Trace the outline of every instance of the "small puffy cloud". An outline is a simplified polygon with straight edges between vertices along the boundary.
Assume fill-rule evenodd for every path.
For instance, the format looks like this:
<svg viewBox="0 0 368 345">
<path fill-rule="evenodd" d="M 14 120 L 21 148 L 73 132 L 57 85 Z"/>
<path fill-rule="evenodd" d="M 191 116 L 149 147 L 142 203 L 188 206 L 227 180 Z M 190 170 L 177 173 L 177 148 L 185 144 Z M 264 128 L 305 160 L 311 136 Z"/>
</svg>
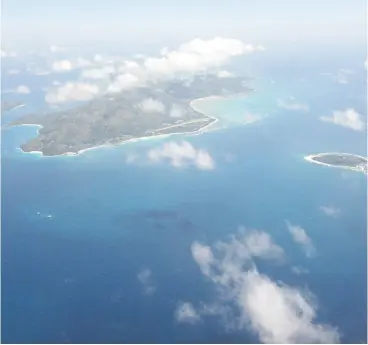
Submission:
<svg viewBox="0 0 368 345">
<path fill-rule="evenodd" d="M 202 170 L 210 170 L 214 169 L 215 165 L 214 161 L 210 155 L 206 150 L 202 149 L 196 149 L 191 143 L 184 141 L 180 143 L 174 142 L 170 142 L 163 144 L 160 148 L 151 149 L 148 153 L 148 157 L 151 162 L 155 162 L 168 161 L 172 166 L 176 168 L 180 168 L 192 165 Z"/>
<path fill-rule="evenodd" d="M 331 117 L 327 117 L 325 116 L 320 118 L 321 121 L 332 123 L 336 125 L 342 126 L 356 131 L 363 131 L 365 128 L 365 124 L 362 119 L 362 115 L 359 114 L 355 109 L 351 108 L 344 110 L 339 110 L 333 111 L 333 115 Z"/>
<path fill-rule="evenodd" d="M 355 72 L 349 69 L 341 69 L 336 73 L 321 73 L 321 75 L 328 77 L 333 81 L 340 84 L 348 84 L 349 80 L 349 76 L 355 73 Z"/>
<path fill-rule="evenodd" d="M 260 339 L 264 343 L 336 343 L 340 339 L 337 330 L 327 325 L 317 324 L 313 322 L 316 317 L 316 309 L 308 295 L 299 289 L 277 283 L 273 281 L 268 277 L 259 273 L 255 270 L 251 270 L 245 276 L 245 288 L 241 293 L 239 297 L 239 303 L 244 313 L 243 317 L 249 319 L 245 321 L 249 325 L 252 330 L 257 333 Z"/>
<path fill-rule="evenodd" d="M 289 231 L 295 243 L 300 244 L 303 249 L 307 257 L 311 257 L 315 256 L 316 252 L 316 250 L 314 246 L 312 241 L 304 229 L 297 225 L 294 225 L 287 221 L 286 224 Z"/>
<path fill-rule="evenodd" d="M 119 68 L 119 71 L 123 73 L 130 72 L 140 72 L 141 66 L 136 61 L 132 60 L 125 60 Z"/>
<path fill-rule="evenodd" d="M 90 67 L 93 65 L 92 62 L 86 59 L 79 57 L 77 59 L 71 60 L 63 59 L 65 60 L 57 60 L 53 62 L 51 67 L 52 71 L 59 73 L 68 72 L 74 69 Z"/>
<path fill-rule="evenodd" d="M 99 54 L 95 54 L 93 58 L 94 61 L 97 62 L 101 62 L 102 60 L 102 56 Z"/>
<path fill-rule="evenodd" d="M 72 65 L 71 61 L 67 60 L 56 60 L 58 61 L 54 61 L 52 65 L 52 70 L 56 72 L 61 72 L 70 71 L 73 69 L 73 65 Z"/>
<path fill-rule="evenodd" d="M 12 51 L 9 51 L 1 50 L 0 56 L 2 57 L 0 58 L 9 58 L 16 57 L 17 55 L 17 53 Z"/>
<path fill-rule="evenodd" d="M 194 242 L 191 247 L 192 254 L 195 261 L 196 261 L 200 268 L 203 273 L 208 276 L 210 273 L 210 269 L 215 260 L 212 251 L 210 247 L 202 244 L 198 242 Z"/>
<path fill-rule="evenodd" d="M 83 70 L 81 74 L 81 77 L 85 79 L 106 79 L 110 76 L 115 72 L 115 68 L 112 66 L 105 66 L 107 67 Z"/>
<path fill-rule="evenodd" d="M 273 242 L 271 237 L 268 233 L 261 231 L 257 230 L 253 230 L 247 234 L 244 239 L 243 242 L 246 248 L 249 252 L 251 256 L 267 259 L 280 260 L 285 257 L 285 253 L 283 249 Z"/>
<path fill-rule="evenodd" d="M 29 69 L 29 72 L 33 74 L 38 76 L 42 76 L 49 75 L 51 72 L 47 70 L 38 68 L 34 69 Z"/>
<path fill-rule="evenodd" d="M 326 215 L 330 217 L 336 217 L 340 214 L 340 210 L 332 206 L 320 206 L 320 211 L 321 211 Z"/>
<path fill-rule="evenodd" d="M 165 105 L 160 101 L 150 98 L 144 100 L 136 106 L 137 108 L 146 113 L 164 113 L 165 111 Z"/>
<path fill-rule="evenodd" d="M 261 116 L 257 114 L 253 114 L 249 112 L 246 112 L 243 119 L 245 124 L 248 124 L 256 122 L 262 120 L 262 118 Z"/>
<path fill-rule="evenodd" d="M 20 70 L 16 69 L 10 69 L 9 71 L 8 69 L 8 74 L 13 75 L 19 74 L 20 72 Z"/>
<path fill-rule="evenodd" d="M 135 75 L 131 73 L 124 73 L 126 74 L 119 75 L 108 88 L 107 92 L 113 93 L 117 93 L 126 90 L 132 89 L 142 85 L 142 81 Z"/>
<path fill-rule="evenodd" d="M 340 69 L 337 74 L 335 79 L 337 83 L 343 84 L 347 84 L 349 82 L 348 78 L 349 76 L 354 74 L 355 72 L 351 70 L 347 69 Z"/>
<path fill-rule="evenodd" d="M 49 47 L 49 51 L 53 53 L 62 52 L 66 52 L 67 50 L 67 48 L 55 45 L 50 45 Z"/>
<path fill-rule="evenodd" d="M 308 274 L 309 272 L 308 270 L 302 267 L 296 266 L 292 266 L 291 269 L 293 273 L 297 275 Z"/>
<path fill-rule="evenodd" d="M 125 157 L 125 162 L 128 164 L 132 164 L 138 161 L 140 157 L 139 156 L 138 154 L 130 153 L 128 153 Z"/>
<path fill-rule="evenodd" d="M 218 78 L 230 78 L 234 76 L 233 73 L 230 72 L 225 70 L 222 70 L 218 72 L 217 75 Z"/>
<path fill-rule="evenodd" d="M 182 302 L 177 308 L 175 312 L 175 318 L 178 322 L 183 323 L 196 323 L 200 320 L 200 316 L 195 309 L 191 303 L 187 302 Z"/>
<path fill-rule="evenodd" d="M 231 163 L 235 161 L 237 157 L 236 156 L 236 155 L 232 153 L 228 153 L 224 155 L 226 156 L 224 157 L 226 161 L 227 162 Z"/>
<path fill-rule="evenodd" d="M 24 85 L 19 85 L 21 86 L 18 86 L 15 90 L 16 93 L 25 94 L 29 94 L 31 92 L 30 88 Z"/>
<path fill-rule="evenodd" d="M 240 234 L 237 236 L 231 236 L 231 239 L 227 242 L 218 242 L 215 247 L 220 256 L 224 259 L 223 264 L 227 265 L 243 267 L 245 263 L 249 264 L 249 267 L 255 267 L 251 259 L 256 258 L 274 261 L 280 261 L 284 260 L 286 256 L 284 250 L 276 244 L 273 241 L 270 235 L 263 231 L 257 230 L 248 230 L 244 228 L 240 228 Z M 202 244 L 198 242 L 194 242 L 191 247 L 192 256 L 205 276 L 212 276 L 216 269 L 216 259 L 211 247 Z M 230 264 L 227 259 L 232 259 Z"/>
<path fill-rule="evenodd" d="M 198 264 L 203 274 L 217 287 L 220 292 L 218 300 L 214 303 L 215 307 L 204 308 L 194 313 L 198 319 L 207 315 L 219 315 L 223 314 L 226 325 L 251 331 L 258 336 L 260 341 L 264 343 L 335 343 L 339 341 L 339 334 L 337 329 L 326 324 L 320 324 L 316 321 L 317 317 L 317 301 L 311 293 L 273 280 L 258 271 L 253 262 L 246 245 L 248 240 L 221 242 L 214 247 L 216 255 L 210 247 L 193 243 L 192 248 L 193 258 Z"/>
<path fill-rule="evenodd" d="M 75 68 L 80 68 L 89 67 L 93 65 L 94 64 L 90 61 L 84 58 L 78 57 L 74 63 L 73 66 Z"/>
<path fill-rule="evenodd" d="M 160 50 L 160 55 L 163 56 L 168 54 L 169 50 L 169 48 L 167 47 L 165 47 Z"/>
<path fill-rule="evenodd" d="M 177 73 L 196 73 L 207 70 L 210 68 L 220 66 L 228 62 L 230 58 L 254 52 L 258 48 L 251 45 L 245 44 L 240 40 L 218 37 L 208 40 L 204 40 L 197 38 L 180 46 L 177 50 L 171 50 L 165 49 L 161 51 L 161 57 L 157 58 L 147 58 L 144 62 L 144 66 L 148 72 L 162 76 L 170 76 Z"/>
<path fill-rule="evenodd" d="M 277 103 L 278 107 L 288 110 L 293 111 L 297 111 L 308 112 L 309 110 L 309 109 L 308 105 L 302 103 L 294 102 L 296 101 L 292 98 L 286 101 L 279 99 L 278 98 Z"/>
<path fill-rule="evenodd" d="M 166 80 L 172 78 L 186 76 L 191 76 L 195 74 L 208 71 L 212 69 L 216 70 L 223 65 L 229 62 L 232 57 L 248 54 L 261 49 L 261 47 L 249 45 L 238 40 L 219 37 L 212 38 L 214 39 L 204 40 L 197 38 L 189 42 L 182 44 L 177 50 L 162 49 L 159 57 L 136 56 L 137 61 L 127 60 L 118 68 L 120 73 L 110 87 L 110 92 L 121 92 L 124 88 L 120 87 L 119 79 L 129 79 L 128 86 L 130 88 L 139 86 L 149 81 Z M 229 72 L 220 70 L 219 75 L 222 77 L 230 77 Z M 125 86 L 125 81 L 122 82 Z"/>
<path fill-rule="evenodd" d="M 142 269 L 139 273 L 137 277 L 138 279 L 141 283 L 143 285 L 145 294 L 150 295 L 151 295 L 156 291 L 156 287 L 153 285 L 152 280 L 152 271 L 149 269 Z"/>
<path fill-rule="evenodd" d="M 184 116 L 185 114 L 185 109 L 183 107 L 174 104 L 171 108 L 169 113 L 170 117 L 176 118 L 180 118 Z"/>
<path fill-rule="evenodd" d="M 78 82 L 69 82 L 62 85 L 57 88 L 50 91 L 46 94 L 45 98 L 46 102 L 53 104 L 57 103 L 61 103 L 73 101 L 86 101 L 90 100 L 96 96 L 99 92 L 99 88 L 95 85 L 86 83 Z"/>
</svg>

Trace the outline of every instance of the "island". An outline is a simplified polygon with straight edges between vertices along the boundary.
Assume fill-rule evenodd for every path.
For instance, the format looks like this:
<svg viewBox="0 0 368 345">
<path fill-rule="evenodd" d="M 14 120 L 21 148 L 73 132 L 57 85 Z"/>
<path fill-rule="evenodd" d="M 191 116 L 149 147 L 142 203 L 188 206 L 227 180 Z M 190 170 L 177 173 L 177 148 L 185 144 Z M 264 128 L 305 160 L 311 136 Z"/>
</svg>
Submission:
<svg viewBox="0 0 368 345">
<path fill-rule="evenodd" d="M 25 104 L 19 101 L 2 101 L 1 104 L 1 113 L 3 114 L 5 112 L 10 111 L 17 108 L 24 106 Z"/>
<path fill-rule="evenodd" d="M 306 156 L 305 159 L 310 162 L 317 164 L 324 165 L 332 167 L 342 168 L 351 170 L 361 172 L 366 175 L 368 175 L 368 161 L 366 157 L 361 156 L 352 154 L 344 153 L 336 153 L 323 153 Z"/>
<path fill-rule="evenodd" d="M 20 146 L 24 152 L 39 152 L 46 156 L 78 154 L 92 148 L 109 145 L 115 145 L 142 138 L 179 133 L 200 133 L 208 128 L 217 120 L 196 110 L 191 104 L 191 100 L 212 96 L 226 96 L 243 94 L 253 91 L 244 84 L 248 79 L 238 77 L 220 78 L 215 75 L 208 74 L 196 76 L 191 80 L 170 80 L 116 93 L 107 93 L 86 103 L 64 110 L 48 113 L 29 114 L 13 121 L 6 126 L 27 125 L 36 125 L 40 126 L 37 137 L 33 138 Z"/>
</svg>

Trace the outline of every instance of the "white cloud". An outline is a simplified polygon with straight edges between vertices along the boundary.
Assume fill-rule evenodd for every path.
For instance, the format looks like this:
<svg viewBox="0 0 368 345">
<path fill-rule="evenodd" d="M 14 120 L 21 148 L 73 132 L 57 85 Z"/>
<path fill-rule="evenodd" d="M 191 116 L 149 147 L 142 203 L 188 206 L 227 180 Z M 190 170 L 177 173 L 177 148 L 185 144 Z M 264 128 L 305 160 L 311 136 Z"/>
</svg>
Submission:
<svg viewBox="0 0 368 345">
<path fill-rule="evenodd" d="M 312 241 L 304 229 L 297 225 L 294 225 L 287 221 L 286 224 L 289 231 L 295 243 L 297 243 L 302 246 L 303 249 L 307 257 L 312 257 L 316 254 L 316 250 L 314 246 Z"/>
<path fill-rule="evenodd" d="M 1 50 L 1 53 L 0 54 L 1 58 L 16 57 L 17 55 L 17 53 L 12 51 L 9 51 Z"/>
<path fill-rule="evenodd" d="M 20 72 L 20 70 L 16 69 L 10 69 L 9 71 L 8 69 L 8 74 L 13 75 L 19 74 Z"/>
<path fill-rule="evenodd" d="M 29 94 L 31 92 L 30 88 L 24 85 L 19 85 L 15 90 L 16 93 L 25 94 Z"/>
<path fill-rule="evenodd" d="M 54 61 L 52 65 L 52 70 L 56 72 L 61 72 L 70 71 L 73 69 L 73 65 L 72 65 L 71 61 L 67 60 L 56 60 L 58 61 Z"/>
<path fill-rule="evenodd" d="M 320 206 L 320 210 L 325 214 L 328 216 L 332 217 L 336 217 L 340 214 L 340 210 L 332 206 Z"/>
<path fill-rule="evenodd" d="M 349 69 L 341 69 L 336 73 L 321 73 L 321 75 L 329 77 L 333 81 L 340 84 L 348 84 L 349 80 L 349 76 L 355 73 L 355 72 Z"/>
<path fill-rule="evenodd" d="M 29 72 L 35 75 L 40 76 L 49 75 L 51 72 L 47 70 L 43 69 L 39 69 L 37 68 L 33 70 L 31 69 L 29 69 Z"/>
<path fill-rule="evenodd" d="M 273 241 L 270 235 L 265 232 L 257 230 L 253 230 L 247 234 L 244 239 L 244 244 L 246 248 L 249 252 L 251 256 L 260 257 L 260 258 L 269 259 L 280 260 L 284 258 L 285 256 L 284 250 L 276 244 Z"/>
<path fill-rule="evenodd" d="M 165 105 L 160 101 L 149 98 L 144 100 L 135 107 L 139 108 L 142 111 L 146 113 L 164 113 L 165 111 Z"/>
<path fill-rule="evenodd" d="M 240 292 L 239 300 L 245 319 L 250 318 L 244 322 L 249 323 L 251 329 L 256 332 L 263 343 L 333 343 L 338 342 L 339 337 L 336 330 L 326 325 L 313 323 L 316 316 L 316 310 L 308 296 L 298 289 L 274 282 L 268 277 L 259 273 L 255 269 L 246 273 L 245 277 L 244 290 Z"/>
<path fill-rule="evenodd" d="M 186 75 L 188 76 L 220 67 L 228 62 L 233 57 L 246 54 L 251 53 L 257 50 L 262 50 L 260 46 L 255 47 L 238 40 L 219 37 L 212 38 L 214 39 L 204 40 L 197 38 L 180 46 L 177 50 L 162 49 L 159 57 L 152 57 L 136 56 L 137 61 L 129 60 L 124 61 L 119 68 L 120 73 L 107 91 L 118 92 L 127 88 L 134 88 L 143 85 L 149 81 L 154 81 Z M 220 75 L 225 76 L 229 76 L 229 72 L 221 70 Z M 129 85 L 121 87 L 121 84 Z"/>
<path fill-rule="evenodd" d="M 277 103 L 278 107 L 288 110 L 295 111 L 309 112 L 309 108 L 308 105 L 302 103 L 298 103 L 292 98 L 287 101 L 284 101 L 280 99 L 277 100 Z"/>
<path fill-rule="evenodd" d="M 184 116 L 185 114 L 185 110 L 181 106 L 173 104 L 171 108 L 169 113 L 170 117 L 176 118 L 180 118 Z"/>
<path fill-rule="evenodd" d="M 53 62 L 51 67 L 52 71 L 59 73 L 68 72 L 74 69 L 89 67 L 90 67 L 94 64 L 92 62 L 84 58 L 78 57 L 77 59 L 71 60 L 64 59 L 62 60 L 57 60 Z"/>
<path fill-rule="evenodd" d="M 200 268 L 203 273 L 208 276 L 210 275 L 210 270 L 211 266 L 215 261 L 211 248 L 209 246 L 203 245 L 198 242 L 194 242 L 191 247 L 192 254 L 195 261 L 196 261 Z"/>
<path fill-rule="evenodd" d="M 183 322 L 190 323 L 195 323 L 201 320 L 199 315 L 191 303 L 186 302 L 182 302 L 178 307 L 175 312 L 175 317 L 177 321 L 183 323 Z"/>
<path fill-rule="evenodd" d="M 292 272 L 298 275 L 304 274 L 308 274 L 309 272 L 308 270 L 302 267 L 294 266 L 291 267 Z"/>
<path fill-rule="evenodd" d="M 228 264 L 230 259 L 232 268 L 236 266 L 242 267 L 245 262 L 250 264 L 253 268 L 252 258 L 254 257 L 267 260 L 280 261 L 284 260 L 286 256 L 284 250 L 276 244 L 273 241 L 270 235 L 263 231 L 257 230 L 248 230 L 244 228 L 240 228 L 240 236 L 231 236 L 231 239 L 227 242 L 220 242 L 216 244 L 216 248 L 223 256 L 223 263 Z M 197 263 L 203 273 L 208 276 L 212 276 L 211 268 L 217 264 L 213 253 L 210 247 L 202 244 L 198 242 L 194 242 L 191 247 L 192 254 L 194 259 Z"/>
<path fill-rule="evenodd" d="M 363 131 L 365 128 L 365 124 L 362 120 L 362 116 L 356 111 L 352 108 L 348 108 L 350 109 L 343 110 L 339 110 L 333 111 L 333 115 L 330 117 L 320 117 L 320 121 L 321 120 L 325 122 L 328 122 L 354 130 L 359 131 Z"/>
<path fill-rule="evenodd" d="M 95 54 L 93 58 L 94 61 L 97 62 L 101 62 L 102 60 L 102 56 L 99 54 Z"/>
<path fill-rule="evenodd" d="M 73 62 L 73 67 L 76 68 L 80 68 L 89 67 L 93 65 L 94 64 L 90 61 L 84 58 L 78 57 L 74 63 Z"/>
<path fill-rule="evenodd" d="M 131 73 L 124 73 L 126 74 L 119 75 L 109 87 L 108 86 L 107 92 L 115 93 L 120 92 L 124 90 L 132 89 L 137 87 L 143 85 L 142 81 L 135 75 Z"/>
<path fill-rule="evenodd" d="M 81 77 L 85 79 L 105 79 L 107 78 L 115 72 L 115 68 L 112 66 L 105 66 L 107 67 L 83 70 L 81 74 Z"/>
<path fill-rule="evenodd" d="M 45 97 L 46 102 L 54 104 L 55 103 L 60 103 L 74 101 L 86 101 L 91 99 L 95 97 L 99 92 L 99 88 L 95 85 L 86 83 L 78 82 L 68 82 L 60 86 L 59 87 L 48 92 Z"/>
<path fill-rule="evenodd" d="M 142 284 L 143 285 L 145 294 L 150 295 L 151 295 L 156 291 L 156 287 L 153 285 L 152 280 L 152 271 L 149 269 L 142 269 L 138 274 L 137 278 Z"/>
<path fill-rule="evenodd" d="M 49 51 L 53 53 L 62 52 L 66 52 L 67 50 L 67 48 L 55 45 L 50 45 L 49 47 Z"/>
<path fill-rule="evenodd" d="M 244 123 L 248 124 L 256 122 L 262 120 L 262 118 L 261 116 L 257 114 L 253 114 L 249 112 L 246 112 L 243 119 L 244 121 Z"/>
<path fill-rule="evenodd" d="M 128 153 L 125 158 L 125 161 L 127 164 L 131 164 L 137 162 L 139 159 L 139 155 L 132 153 Z"/>
<path fill-rule="evenodd" d="M 119 71 L 123 73 L 130 72 L 137 72 L 139 73 L 141 69 L 141 67 L 139 63 L 133 60 L 125 60 L 119 68 Z"/>
<path fill-rule="evenodd" d="M 234 76 L 234 74 L 230 72 L 225 70 L 222 70 L 218 72 L 217 75 L 218 78 L 229 78 Z"/>
<path fill-rule="evenodd" d="M 184 141 L 180 143 L 174 142 L 168 142 L 164 144 L 159 148 L 151 149 L 148 153 L 148 158 L 153 162 L 159 162 L 167 160 L 172 166 L 176 168 L 180 168 L 185 167 L 189 165 L 193 165 L 202 170 L 210 170 L 214 169 L 215 165 L 213 159 L 206 150 L 200 149 L 196 149 L 191 143 Z"/>
<path fill-rule="evenodd" d="M 236 242 L 232 241 L 226 243 L 222 242 L 216 245 L 217 253 L 216 257 L 210 247 L 196 244 L 192 245 L 193 258 L 198 264 L 203 274 L 207 276 L 219 289 L 221 293 L 215 309 L 213 315 L 226 311 L 226 322 L 233 326 L 250 330 L 257 334 L 261 342 L 268 343 L 334 343 L 339 341 L 339 335 L 336 329 L 328 325 L 316 323 L 317 301 L 311 293 L 287 285 L 281 282 L 275 282 L 265 275 L 259 273 L 252 260 L 246 245 L 240 246 L 240 241 Z M 197 313 L 198 317 L 209 314 L 204 307 L 203 312 Z M 233 311 L 229 313 L 228 309 L 233 307 Z M 247 243 L 246 238 L 241 243 Z"/>
<path fill-rule="evenodd" d="M 218 37 L 208 40 L 204 40 L 197 38 L 189 42 L 182 45 L 176 50 L 169 51 L 168 49 L 161 51 L 161 57 L 157 58 L 147 58 L 144 63 L 145 68 L 151 73 L 161 76 L 171 76 L 177 73 L 195 73 L 208 70 L 210 68 L 220 66 L 227 63 L 231 57 L 242 55 L 253 52 L 258 48 L 251 45 L 248 45 L 238 40 Z"/>
<path fill-rule="evenodd" d="M 225 153 L 225 160 L 230 163 L 235 161 L 236 159 L 237 158 L 235 154 L 231 153 L 227 153 L 226 155 Z"/>
</svg>

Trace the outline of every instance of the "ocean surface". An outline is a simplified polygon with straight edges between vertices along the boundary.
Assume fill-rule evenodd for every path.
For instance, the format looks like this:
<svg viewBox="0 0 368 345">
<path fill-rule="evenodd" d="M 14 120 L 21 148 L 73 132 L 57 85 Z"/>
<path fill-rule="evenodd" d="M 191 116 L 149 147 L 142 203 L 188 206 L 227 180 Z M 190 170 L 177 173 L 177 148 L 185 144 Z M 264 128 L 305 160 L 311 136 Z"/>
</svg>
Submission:
<svg viewBox="0 0 368 345">
<path fill-rule="evenodd" d="M 256 79 L 251 84 L 257 90 L 244 99 L 202 101 L 202 110 L 221 119 L 221 129 L 194 136 L 174 136 L 88 151 L 80 156 L 47 158 L 19 152 L 18 145 L 36 134 L 37 127 L 19 127 L 2 130 L 2 302 L 2 342 L 7 343 L 79 343 L 153 342 L 158 343 L 193 342 L 217 343 L 258 342 L 258 338 L 246 329 L 228 330 L 217 317 L 205 318 L 198 324 L 178 323 L 174 312 L 181 301 L 190 301 L 194 306 L 216 299 L 215 287 L 202 275 L 191 254 L 190 246 L 195 241 L 210 245 L 237 233 L 240 226 L 266 231 L 286 252 L 289 264 L 281 266 L 264 265 L 262 272 L 291 286 L 306 287 L 316 296 L 319 305 L 317 321 L 338 327 L 342 342 L 366 342 L 367 202 L 367 181 L 364 174 L 312 164 L 304 160 L 305 155 L 322 152 L 337 151 L 366 155 L 366 134 L 318 120 L 320 116 L 331 116 L 333 110 L 353 108 L 366 117 L 365 71 L 362 60 L 342 56 L 338 62 L 327 55 L 323 61 L 303 58 L 291 65 L 282 60 L 249 61 L 247 67 Z M 147 151 L 169 141 L 189 141 L 194 147 L 207 150 L 215 162 L 214 170 L 199 170 L 192 166 L 177 169 L 166 162 L 151 164 L 146 162 L 130 163 L 126 159 L 131 155 L 144 156 Z M 23 75 L 23 84 L 30 84 L 33 92 L 23 97 L 27 105 L 3 116 L 3 123 L 34 109 L 44 108 L 41 88 L 50 80 Z M 293 241 L 285 225 L 286 219 L 304 228 L 316 247 L 317 257 L 307 258 Z M 308 112 L 287 110 L 277 106 L 277 99 L 287 100 L 291 96 L 310 107 Z M 337 68 L 353 68 L 348 84 L 340 84 L 320 74 L 324 72 L 336 73 Z M 148 293 L 138 276 L 142 270 L 151 270 L 150 285 L 153 289 Z M 319 208 L 325 204 L 342 210 L 338 218 L 328 217 Z M 258 114 L 263 120 L 243 125 L 242 120 L 245 113 Z M 309 274 L 293 274 L 291 266 L 303 267 Z M 4 80 L 3 87 L 10 87 L 20 81 Z M 3 94 L 3 100 L 15 95 Z"/>
</svg>

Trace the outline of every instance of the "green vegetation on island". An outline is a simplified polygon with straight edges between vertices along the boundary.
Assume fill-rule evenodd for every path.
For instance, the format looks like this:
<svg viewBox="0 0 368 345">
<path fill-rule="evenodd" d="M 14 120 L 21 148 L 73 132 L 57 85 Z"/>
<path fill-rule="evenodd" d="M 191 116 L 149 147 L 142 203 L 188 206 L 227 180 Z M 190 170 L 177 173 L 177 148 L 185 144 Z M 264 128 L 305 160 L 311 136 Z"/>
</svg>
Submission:
<svg viewBox="0 0 368 345">
<path fill-rule="evenodd" d="M 251 91 L 245 84 L 245 78 L 219 78 L 214 75 L 196 76 L 189 84 L 186 80 L 167 81 L 117 93 L 106 94 L 89 102 L 68 110 L 64 110 L 48 114 L 37 114 L 27 115 L 12 122 L 9 126 L 28 124 L 41 125 L 38 136 L 21 145 L 21 149 L 26 152 L 39 151 L 46 156 L 51 156 L 69 153 L 74 153 L 97 146 L 118 144 L 128 140 L 165 134 L 193 132 L 199 131 L 215 121 L 215 119 L 195 111 L 190 105 L 191 100 L 214 95 L 225 96 L 245 93 Z"/>
<path fill-rule="evenodd" d="M 358 155 L 343 153 L 322 153 L 305 157 L 305 159 L 313 163 L 334 167 L 343 168 L 352 170 L 362 172 L 366 175 L 368 174 L 368 162 L 367 158 Z"/>
</svg>

